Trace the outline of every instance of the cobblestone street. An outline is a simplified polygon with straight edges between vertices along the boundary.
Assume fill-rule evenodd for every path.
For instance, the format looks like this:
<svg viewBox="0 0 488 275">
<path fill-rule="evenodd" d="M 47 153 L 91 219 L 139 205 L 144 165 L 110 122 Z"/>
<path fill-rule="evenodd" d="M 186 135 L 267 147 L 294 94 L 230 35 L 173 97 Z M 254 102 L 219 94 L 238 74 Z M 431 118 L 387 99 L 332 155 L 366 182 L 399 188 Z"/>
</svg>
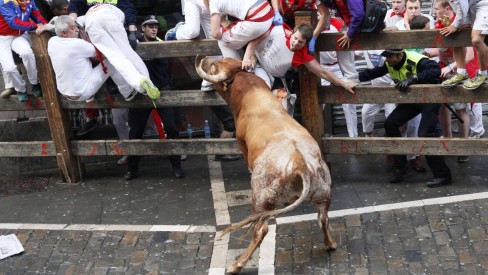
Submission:
<svg viewBox="0 0 488 275">
<path fill-rule="evenodd" d="M 174 179 L 165 159 L 159 158 L 145 158 L 142 162 L 141 176 L 133 181 L 123 181 L 124 170 L 113 163 L 87 165 L 87 177 L 83 183 L 76 185 L 60 184 L 55 173 L 2 180 L 2 191 L 0 195 L 0 235 L 16 234 L 25 249 L 23 253 L 0 260 L 0 274 L 223 274 L 249 243 L 249 237 L 239 240 L 244 230 L 219 238 L 217 231 L 250 215 L 249 173 L 242 160 L 235 162 L 217 162 L 202 156 L 191 156 L 182 164 L 187 177 L 181 180 Z M 333 200 L 330 213 L 332 234 L 338 245 L 335 251 L 325 251 L 322 232 L 318 226 L 314 205 L 307 203 L 271 222 L 269 233 L 241 274 L 486 274 L 488 270 L 488 187 L 482 157 L 472 157 L 468 164 L 458 165 L 453 158 L 448 161 L 454 176 L 453 185 L 431 190 L 423 184 L 428 174 L 411 172 L 402 184 L 388 184 L 388 175 L 392 168 L 387 166 L 382 156 L 331 156 L 333 183 Z M 12 189 L 7 186 L 22 184 L 22 188 Z"/>
</svg>

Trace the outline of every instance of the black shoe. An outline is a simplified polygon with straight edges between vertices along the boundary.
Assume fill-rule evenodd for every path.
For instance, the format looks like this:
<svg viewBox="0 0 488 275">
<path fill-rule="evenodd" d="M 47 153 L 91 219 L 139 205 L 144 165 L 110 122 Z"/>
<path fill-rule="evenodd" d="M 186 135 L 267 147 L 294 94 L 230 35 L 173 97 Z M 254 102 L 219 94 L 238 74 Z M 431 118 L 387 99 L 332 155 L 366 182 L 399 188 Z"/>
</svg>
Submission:
<svg viewBox="0 0 488 275">
<path fill-rule="evenodd" d="M 233 161 L 238 160 L 240 159 L 240 155 L 232 155 L 229 154 L 225 155 L 215 155 L 214 161 Z"/>
<path fill-rule="evenodd" d="M 402 181 L 403 181 L 403 176 L 407 173 L 408 169 L 408 166 L 406 166 L 404 167 L 399 169 L 399 168 L 396 169 L 394 173 L 390 176 L 390 183 L 398 183 Z"/>
<path fill-rule="evenodd" d="M 179 167 L 173 167 L 173 171 L 176 179 L 180 179 L 184 177 L 184 174 L 181 168 Z"/>
<path fill-rule="evenodd" d="M 129 171 L 130 172 L 127 172 L 124 178 L 126 180 L 132 180 L 136 178 L 137 178 L 137 172 L 133 172 Z"/>
<path fill-rule="evenodd" d="M 92 131 L 96 128 L 98 127 L 98 123 L 96 119 L 93 119 L 88 122 L 87 122 L 80 128 L 76 134 L 77 136 L 81 136 L 86 134 Z"/>
<path fill-rule="evenodd" d="M 36 84 L 32 85 L 32 94 L 36 97 L 41 97 L 43 95 L 42 90 L 40 84 Z"/>
<path fill-rule="evenodd" d="M 469 156 L 458 156 L 457 161 L 459 163 L 467 163 L 469 160 Z"/>
<path fill-rule="evenodd" d="M 427 187 L 434 188 L 439 187 L 453 183 L 452 182 L 452 178 L 450 177 L 436 177 L 438 178 L 433 178 L 433 179 L 426 182 Z"/>
</svg>

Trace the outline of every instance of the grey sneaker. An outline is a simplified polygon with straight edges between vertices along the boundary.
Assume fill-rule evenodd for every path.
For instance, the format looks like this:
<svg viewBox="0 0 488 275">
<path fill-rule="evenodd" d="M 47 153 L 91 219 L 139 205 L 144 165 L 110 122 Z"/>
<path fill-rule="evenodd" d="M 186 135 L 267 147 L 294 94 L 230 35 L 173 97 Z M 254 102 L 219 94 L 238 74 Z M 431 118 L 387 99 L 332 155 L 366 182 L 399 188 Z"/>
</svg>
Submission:
<svg viewBox="0 0 488 275">
<path fill-rule="evenodd" d="M 477 139 L 481 138 L 484 135 L 485 131 L 484 129 L 481 133 L 471 132 L 469 136 L 469 138 Z"/>
<path fill-rule="evenodd" d="M 14 88 L 7 88 L 2 92 L 0 93 L 0 97 L 3 98 L 8 98 L 12 95 L 16 94 L 17 93 Z"/>
</svg>

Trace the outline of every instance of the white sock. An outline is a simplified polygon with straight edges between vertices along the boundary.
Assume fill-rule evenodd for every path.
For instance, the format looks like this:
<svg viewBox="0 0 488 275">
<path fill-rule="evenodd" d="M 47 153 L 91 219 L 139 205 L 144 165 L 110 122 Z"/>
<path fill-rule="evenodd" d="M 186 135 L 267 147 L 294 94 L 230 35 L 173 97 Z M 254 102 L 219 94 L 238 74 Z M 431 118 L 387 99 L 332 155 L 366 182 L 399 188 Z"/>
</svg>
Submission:
<svg viewBox="0 0 488 275">
<path fill-rule="evenodd" d="M 488 76 L 488 71 L 486 70 L 479 70 L 478 74 L 479 72 L 479 74 L 484 76 Z"/>
<path fill-rule="evenodd" d="M 464 68 L 457 68 L 457 73 L 459 74 L 466 75 L 467 73 L 466 69 Z"/>
</svg>

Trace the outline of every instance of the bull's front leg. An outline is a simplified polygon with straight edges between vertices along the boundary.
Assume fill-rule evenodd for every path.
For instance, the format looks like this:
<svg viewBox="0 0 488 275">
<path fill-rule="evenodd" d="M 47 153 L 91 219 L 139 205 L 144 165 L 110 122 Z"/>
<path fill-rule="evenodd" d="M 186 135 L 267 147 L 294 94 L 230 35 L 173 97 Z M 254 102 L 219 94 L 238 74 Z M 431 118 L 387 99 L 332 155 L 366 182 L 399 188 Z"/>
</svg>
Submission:
<svg viewBox="0 0 488 275">
<path fill-rule="evenodd" d="M 260 221 L 255 224 L 253 232 L 253 238 L 250 244 L 245 251 L 239 258 L 227 271 L 227 273 L 234 274 L 239 274 L 245 266 L 250 258 L 254 252 L 260 245 L 268 232 L 268 220 L 263 220 L 265 221 Z"/>
</svg>

